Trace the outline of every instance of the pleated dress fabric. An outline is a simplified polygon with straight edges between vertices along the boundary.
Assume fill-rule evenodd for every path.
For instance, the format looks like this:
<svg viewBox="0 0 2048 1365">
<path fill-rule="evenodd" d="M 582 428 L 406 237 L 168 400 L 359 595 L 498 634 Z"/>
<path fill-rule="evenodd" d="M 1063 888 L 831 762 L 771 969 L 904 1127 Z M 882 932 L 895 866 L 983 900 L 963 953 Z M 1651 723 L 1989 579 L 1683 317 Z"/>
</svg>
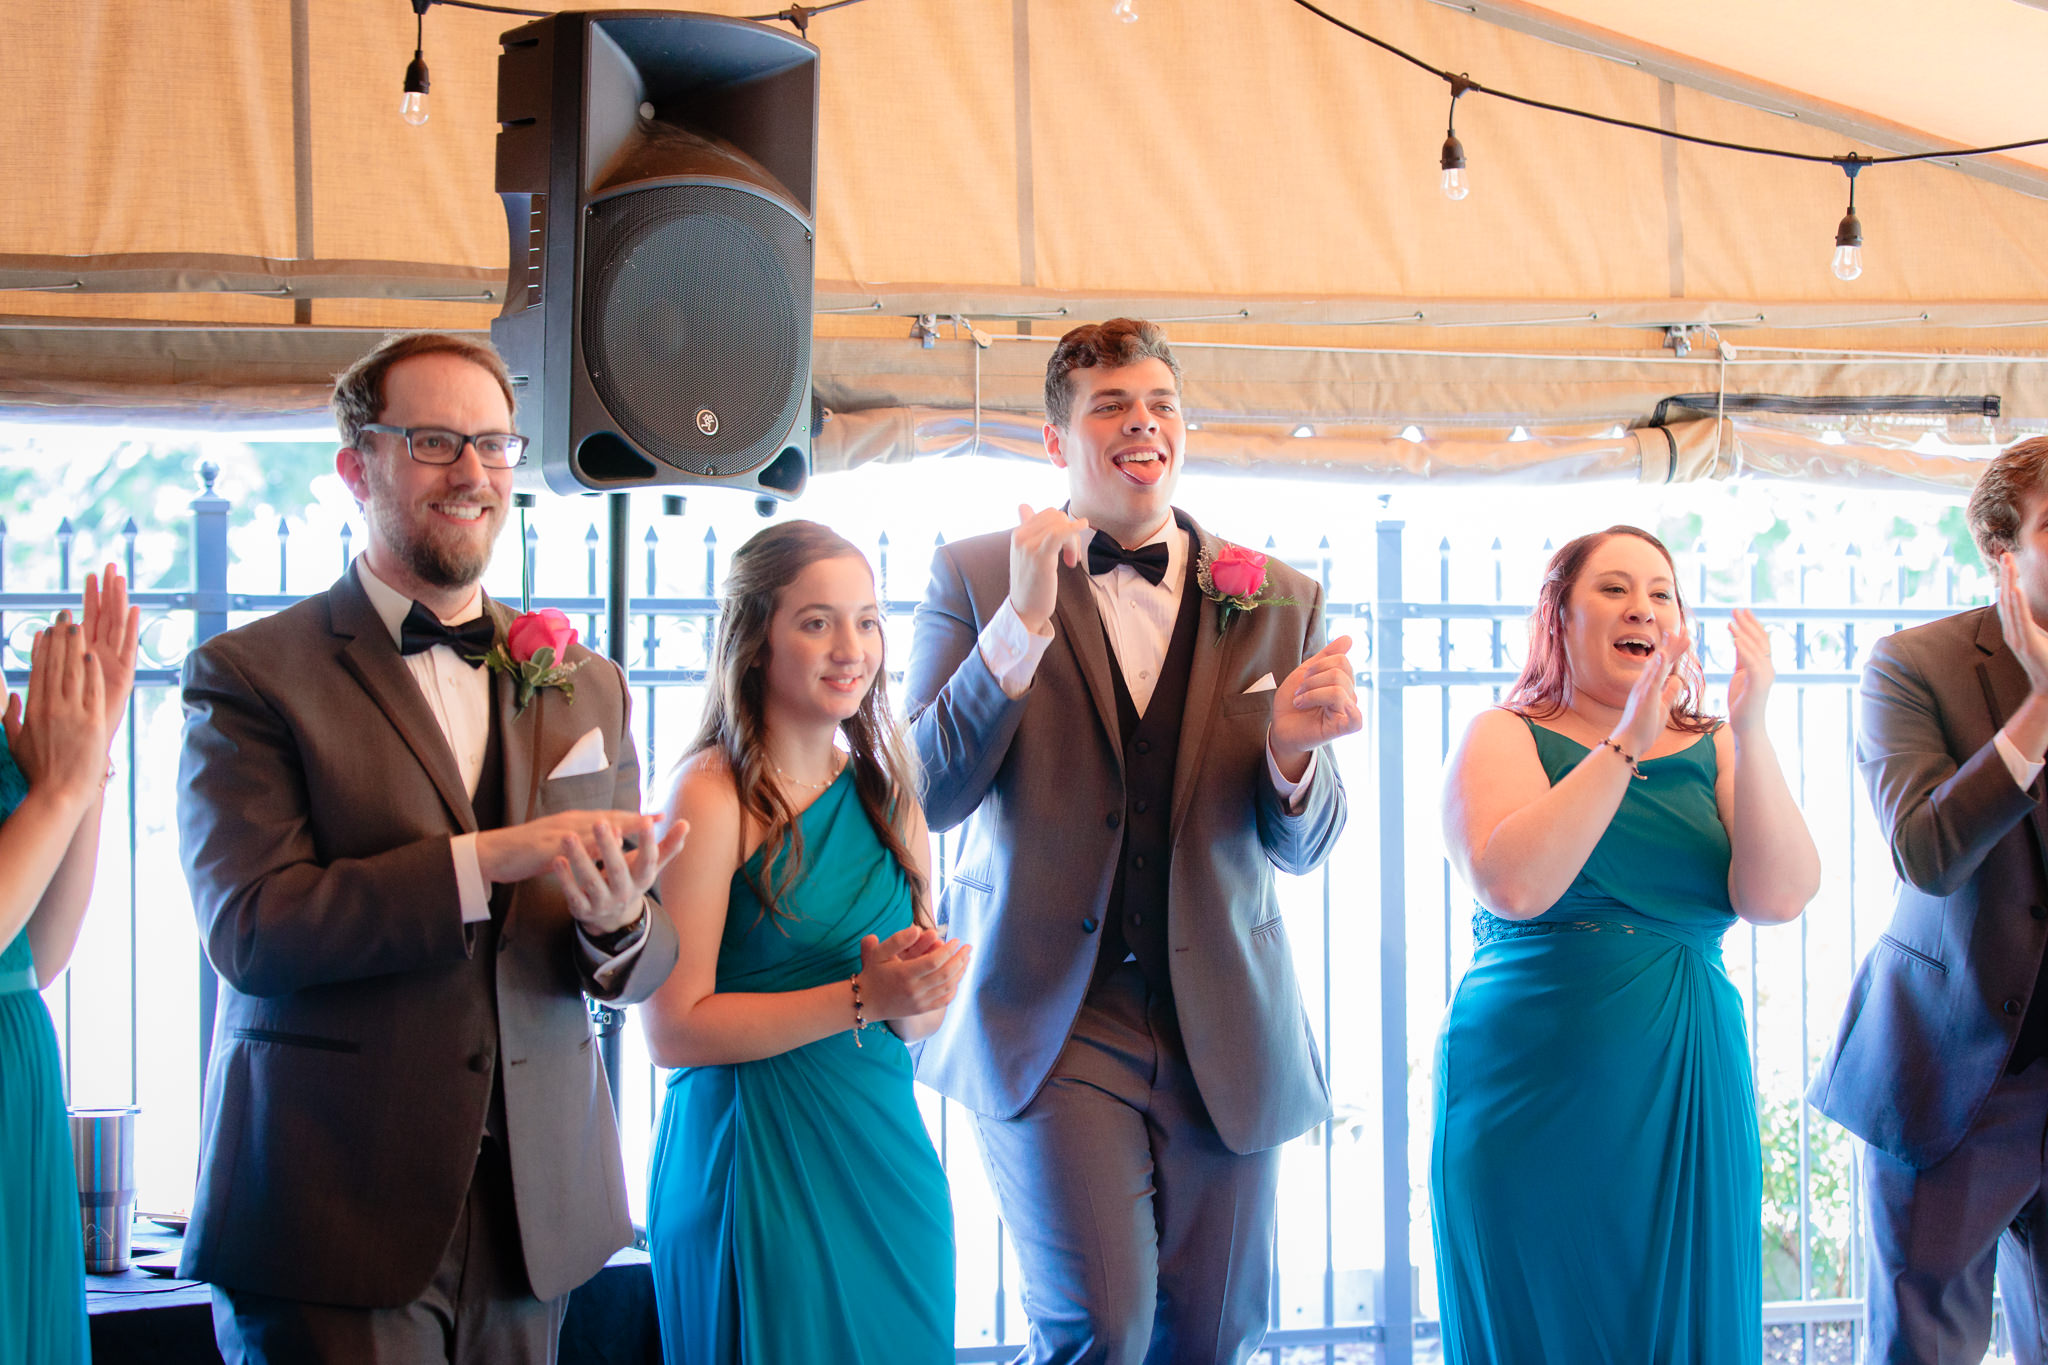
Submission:
<svg viewBox="0 0 2048 1365">
<path fill-rule="evenodd" d="M 1709 734 L 1681 752 L 1645 762 L 1584 868 L 1558 903 L 1531 921 L 1507 921 L 1478 909 L 1474 961 L 1457 988 L 1438 1042 L 1431 1192 L 1446 1365 L 1751 1365 L 1761 1358 L 1760 1154 L 1753 1084 L 1740 998 L 1724 969 L 1720 938 L 1735 920 L 1726 891 L 1731 845 L 1714 803 L 1715 747 Z M 1532 722 L 1538 752 L 1553 785 L 1588 756 L 1586 747 Z"/>
<path fill-rule="evenodd" d="M 664 1356 L 669 1365 L 939 1365 L 954 1358 L 954 1241 L 949 1188 L 913 1095 L 912 1058 L 889 1028 L 870 1024 L 857 1041 L 851 1028 L 777 1056 L 742 1064 L 678 1069 L 669 1079 L 650 1176 L 649 1235 Z M 902 869 L 878 838 L 857 797 L 849 768 L 802 815 L 802 874 L 773 917 L 764 915 L 748 878 L 761 852 L 734 878 L 716 975 L 719 992 L 784 992 L 846 981 L 858 968 L 863 935 L 887 936 L 912 924 L 910 889 Z"/>
<path fill-rule="evenodd" d="M 79 1200 L 65 1108 L 61 1063 L 51 1019 L 37 990 L 32 955 L 25 929 L 0 951 L 0 1361 L 37 1365 L 76 1365 L 90 1360 Z M 0 821 L 10 816 L 26 794 L 27 784 L 0 734 Z"/>
</svg>

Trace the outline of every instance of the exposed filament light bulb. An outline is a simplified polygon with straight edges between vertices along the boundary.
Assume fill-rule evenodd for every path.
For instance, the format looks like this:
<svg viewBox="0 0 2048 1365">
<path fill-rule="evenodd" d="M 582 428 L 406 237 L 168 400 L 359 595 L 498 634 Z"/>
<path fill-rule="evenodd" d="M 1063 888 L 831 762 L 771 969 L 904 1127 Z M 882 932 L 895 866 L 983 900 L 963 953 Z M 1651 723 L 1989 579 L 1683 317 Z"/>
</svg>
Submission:
<svg viewBox="0 0 2048 1365">
<path fill-rule="evenodd" d="M 1840 164 L 1849 179 L 1850 193 L 1847 211 L 1838 226 L 1830 269 L 1837 280 L 1845 282 L 1855 281 L 1863 272 L 1862 249 L 1863 236 L 1860 221 L 1855 208 L 1856 175 L 1865 160 L 1853 155 Z"/>
<path fill-rule="evenodd" d="M 1470 187 L 1466 171 L 1466 158 L 1462 145 L 1455 132 L 1455 115 L 1457 101 L 1467 90 L 1477 88 L 1466 75 L 1448 78 L 1451 84 L 1451 100 L 1446 137 L 1441 150 L 1440 161 L 1441 173 L 1440 188 L 1445 197 L 1453 202 L 1461 201 L 1468 196 Z"/>
<path fill-rule="evenodd" d="M 1460 141 L 1453 134 L 1446 137 L 1440 163 L 1442 171 L 1440 187 L 1445 197 L 1452 201 L 1460 201 L 1467 197 L 1470 188 L 1466 170 L 1466 161 Z"/>
<path fill-rule="evenodd" d="M 399 114 L 405 123 L 415 127 L 425 124 L 429 119 L 428 94 L 430 85 L 428 68 L 423 56 L 423 20 L 426 9 L 433 0 L 413 0 L 416 18 L 416 41 L 414 57 L 406 68 Z"/>
<path fill-rule="evenodd" d="M 1112 7 L 1111 13 L 1114 18 L 1126 24 L 1138 22 L 1139 16 L 1136 7 L 1135 0 L 1116 0 Z"/>
</svg>

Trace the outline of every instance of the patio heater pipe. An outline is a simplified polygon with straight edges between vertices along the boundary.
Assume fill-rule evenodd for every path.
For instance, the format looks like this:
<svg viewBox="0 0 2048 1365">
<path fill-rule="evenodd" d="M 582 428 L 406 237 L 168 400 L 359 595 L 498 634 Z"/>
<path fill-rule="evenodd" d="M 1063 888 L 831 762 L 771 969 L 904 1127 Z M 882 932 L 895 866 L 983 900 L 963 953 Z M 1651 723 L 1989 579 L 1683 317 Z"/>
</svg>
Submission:
<svg viewBox="0 0 2048 1365">
<path fill-rule="evenodd" d="M 627 619 L 630 594 L 627 557 L 630 522 L 630 495 L 621 491 L 608 494 L 608 571 L 606 597 L 606 653 L 623 671 L 627 664 Z M 600 1053 L 615 1114 L 619 1113 L 621 1096 L 621 1060 L 619 1035 L 625 1021 L 625 1012 L 592 1001 L 591 1014 L 597 1028 Z"/>
</svg>

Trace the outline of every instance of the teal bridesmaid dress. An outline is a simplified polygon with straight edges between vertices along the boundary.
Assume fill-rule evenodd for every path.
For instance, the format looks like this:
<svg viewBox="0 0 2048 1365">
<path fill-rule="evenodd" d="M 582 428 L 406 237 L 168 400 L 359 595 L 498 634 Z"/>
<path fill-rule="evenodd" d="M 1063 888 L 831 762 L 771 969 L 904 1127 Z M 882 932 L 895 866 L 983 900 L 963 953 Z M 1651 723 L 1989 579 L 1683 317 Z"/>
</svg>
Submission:
<svg viewBox="0 0 2048 1365">
<path fill-rule="evenodd" d="M 0 1361 L 45 1365 L 68 1365 L 89 1361 L 80 1206 L 65 1109 L 61 1064 L 52 1023 L 38 992 L 26 929 L 0 950 Z M 0 734 L 0 821 L 10 815 L 26 794 L 27 784 Z"/>
<path fill-rule="evenodd" d="M 851 1028 L 774 1057 L 741 1064 L 678 1069 L 670 1076 L 651 1168 L 647 1228 L 666 1365 L 939 1365 L 954 1358 L 954 1243 L 949 1187 L 914 1098 L 911 1056 L 891 1029 L 872 1024 L 856 1039 Z M 775 917 L 765 916 L 746 875 L 763 857 L 758 851 L 733 882 L 715 981 L 718 992 L 786 992 L 847 980 L 857 968 L 863 935 L 887 936 L 912 924 L 909 882 L 866 818 L 848 769 L 802 815 L 803 869 Z"/>
<path fill-rule="evenodd" d="M 1715 807 L 1716 752 L 1711 734 L 1678 753 L 1646 761 L 1578 877 L 1555 905 L 1534 920 L 1510 921 L 1476 910 L 1474 960 L 1455 993 L 1438 1043 L 1431 1189 L 1445 1365 L 1754 1365 L 1761 1357 L 1760 1148 L 1740 996 L 1725 973 L 1719 940 L 1734 921 L 1727 890 L 1731 845 Z M 1531 723 L 1540 758 L 1553 785 L 1588 755 L 1585 746 Z"/>
</svg>

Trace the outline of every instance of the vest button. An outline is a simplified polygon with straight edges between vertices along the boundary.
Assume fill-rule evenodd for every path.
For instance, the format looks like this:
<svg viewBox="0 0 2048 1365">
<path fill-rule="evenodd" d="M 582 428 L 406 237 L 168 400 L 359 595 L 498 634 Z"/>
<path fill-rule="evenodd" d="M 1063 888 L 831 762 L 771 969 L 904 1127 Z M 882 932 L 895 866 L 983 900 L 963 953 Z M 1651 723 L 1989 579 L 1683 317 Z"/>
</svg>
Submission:
<svg viewBox="0 0 2048 1365">
<path fill-rule="evenodd" d="M 468 1067 L 473 1073 L 483 1074 L 489 1070 L 490 1059 L 487 1053 L 480 1052 L 469 1056 L 467 1063 Z"/>
<path fill-rule="evenodd" d="M 1148 740 L 1138 740 L 1135 745 L 1136 752 L 1141 755 L 1149 754 L 1151 746 Z"/>
<path fill-rule="evenodd" d="M 1135 926 L 1141 926 L 1143 923 L 1142 913 L 1134 912 L 1130 915 L 1131 923 Z"/>
<path fill-rule="evenodd" d="M 1143 799 L 1139 799 L 1134 804 L 1134 810 L 1139 814 L 1145 813 L 1148 809 L 1148 802 Z"/>
<path fill-rule="evenodd" d="M 1133 866 L 1138 869 L 1143 869 L 1146 865 L 1146 858 L 1141 854 L 1135 856 L 1133 860 Z"/>
<path fill-rule="evenodd" d="M 2013 1016 L 2021 1013 L 2021 1002 L 2015 998 L 2009 998 L 2004 1003 L 2002 1008 L 2005 1014 Z"/>
<path fill-rule="evenodd" d="M 1098 923 L 1096 919 L 1092 917 L 1084 917 L 1081 922 L 1084 933 L 1092 934 L 1098 929 Z"/>
<path fill-rule="evenodd" d="M 1105 822 L 1108 828 L 1115 829 L 1120 825 L 1120 813 L 1112 811 L 1105 816 Z"/>
</svg>

